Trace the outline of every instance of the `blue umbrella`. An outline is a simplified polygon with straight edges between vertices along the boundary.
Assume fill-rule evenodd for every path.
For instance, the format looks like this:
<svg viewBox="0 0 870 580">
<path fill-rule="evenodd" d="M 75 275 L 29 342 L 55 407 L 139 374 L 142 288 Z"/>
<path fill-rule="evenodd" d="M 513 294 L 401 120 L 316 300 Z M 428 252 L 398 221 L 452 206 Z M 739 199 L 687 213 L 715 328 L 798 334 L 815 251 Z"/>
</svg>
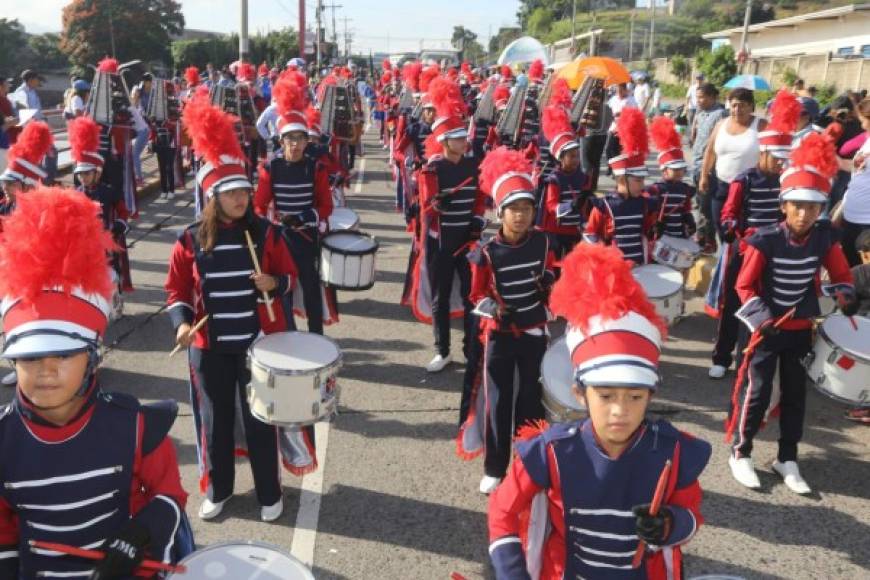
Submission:
<svg viewBox="0 0 870 580">
<path fill-rule="evenodd" d="M 759 90 L 771 91 L 771 87 L 765 79 L 757 75 L 738 75 L 729 80 L 723 87 L 731 89 L 736 88 L 743 88 L 754 91 Z"/>
</svg>

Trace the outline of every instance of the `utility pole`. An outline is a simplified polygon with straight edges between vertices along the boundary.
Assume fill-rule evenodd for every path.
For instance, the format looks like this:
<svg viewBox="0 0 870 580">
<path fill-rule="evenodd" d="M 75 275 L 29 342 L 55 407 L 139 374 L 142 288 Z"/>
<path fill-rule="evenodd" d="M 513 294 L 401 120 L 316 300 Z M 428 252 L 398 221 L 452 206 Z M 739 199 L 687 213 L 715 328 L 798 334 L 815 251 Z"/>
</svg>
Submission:
<svg viewBox="0 0 870 580">
<path fill-rule="evenodd" d="M 739 72 L 744 74 L 746 63 L 748 62 L 747 39 L 751 16 L 752 0 L 747 0 L 746 5 L 743 28 L 741 39 L 741 44 L 739 58 Z"/>
<path fill-rule="evenodd" d="M 240 0 L 240 23 L 239 46 L 239 61 L 243 62 L 247 60 L 249 53 L 248 30 L 248 0 Z"/>
<path fill-rule="evenodd" d="M 339 20 L 342 20 L 344 25 L 344 37 L 345 53 L 345 57 L 349 59 L 350 55 L 350 48 L 349 50 L 350 42 L 349 35 L 347 25 L 348 21 L 352 21 L 353 19 L 348 17 L 344 17 Z"/>
<path fill-rule="evenodd" d="M 315 41 L 316 51 L 316 63 L 317 69 L 316 73 L 319 74 L 322 69 L 321 63 L 322 56 L 321 51 L 322 11 L 323 9 L 322 0 L 317 0 L 316 7 L 316 37 Z"/>
<path fill-rule="evenodd" d="M 570 50 L 571 56 L 572 61 L 575 54 L 575 47 L 576 25 L 576 0 L 573 0 L 572 5 L 572 15 L 571 38 Z"/>
<path fill-rule="evenodd" d="M 629 62 L 633 61 L 633 54 L 634 32 L 634 27 L 635 23 L 636 11 L 632 9 L 630 17 L 630 32 L 629 37 L 628 60 Z"/>
<path fill-rule="evenodd" d="M 655 24 L 656 6 L 656 0 L 650 0 L 651 15 L 650 24 L 649 52 L 648 57 L 651 62 L 654 57 Z"/>
<path fill-rule="evenodd" d="M 111 52 L 111 56 L 114 57 L 116 56 L 116 51 L 114 33 L 112 13 L 112 5 L 111 0 L 107 0 L 107 14 L 108 18 L 109 30 Z"/>
<path fill-rule="evenodd" d="M 299 56 L 304 58 L 305 54 L 306 34 L 305 9 L 306 9 L 305 0 L 299 0 L 298 5 L 299 31 L 298 37 L 299 43 Z"/>
</svg>

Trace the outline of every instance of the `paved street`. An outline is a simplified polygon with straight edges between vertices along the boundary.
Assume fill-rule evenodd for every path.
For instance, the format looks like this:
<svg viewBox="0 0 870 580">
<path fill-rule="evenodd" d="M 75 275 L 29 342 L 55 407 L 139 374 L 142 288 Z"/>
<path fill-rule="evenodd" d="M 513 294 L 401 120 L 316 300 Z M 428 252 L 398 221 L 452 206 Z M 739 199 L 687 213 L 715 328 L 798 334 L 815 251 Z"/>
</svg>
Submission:
<svg viewBox="0 0 870 580">
<path fill-rule="evenodd" d="M 193 200 L 185 193 L 171 202 L 150 197 L 141 202 L 141 215 L 130 237 L 135 293 L 127 297 L 126 316 L 111 328 L 102 380 L 105 389 L 129 392 L 147 401 L 171 397 L 180 401 L 180 415 L 172 431 L 178 451 L 184 486 L 191 494 L 187 509 L 200 545 L 233 540 L 259 540 L 280 546 L 312 564 L 317 579 L 446 579 L 455 571 L 470 579 L 488 578 L 486 500 L 477 490 L 483 461 L 463 462 L 454 453 L 462 369 L 457 363 L 435 376 L 422 370 L 433 354 L 431 329 L 415 321 L 408 309 L 399 306 L 409 242 L 401 216 L 393 208 L 393 190 L 384 152 L 369 136 L 360 180 L 349 191 L 347 204 L 360 215 L 362 228 L 380 240 L 377 282 L 369 292 L 340 293 L 341 322 L 325 332 L 340 343 L 343 353 L 341 413 L 332 424 L 317 426 L 323 461 L 319 472 L 299 479 L 285 474 L 285 514 L 274 524 L 261 524 L 247 464 L 240 459 L 236 479 L 236 496 L 215 523 L 200 522 L 195 515 L 200 502 L 185 357 L 166 358 L 174 338 L 163 305 L 168 252 L 179 231 L 193 219 Z M 706 378 L 714 322 L 701 312 L 701 299 L 691 299 L 688 316 L 673 329 L 663 356 L 664 384 L 653 403 L 653 414 L 714 443 L 714 457 L 700 480 L 706 492 L 703 509 L 707 522 L 685 552 L 688 577 L 720 572 L 755 579 L 850 579 L 870 577 L 870 452 L 870 430 L 843 420 L 844 407 L 809 389 L 805 441 L 801 448 L 801 471 L 817 492 L 809 497 L 794 496 L 768 468 L 775 455 L 776 424 L 760 436 L 755 457 L 764 488 L 758 493 L 743 489 L 729 476 L 722 426 L 733 376 L 718 382 Z M 454 357 L 461 359 L 459 330 L 454 331 Z M 6 402 L 12 393 L 7 389 L 0 394 Z"/>
</svg>

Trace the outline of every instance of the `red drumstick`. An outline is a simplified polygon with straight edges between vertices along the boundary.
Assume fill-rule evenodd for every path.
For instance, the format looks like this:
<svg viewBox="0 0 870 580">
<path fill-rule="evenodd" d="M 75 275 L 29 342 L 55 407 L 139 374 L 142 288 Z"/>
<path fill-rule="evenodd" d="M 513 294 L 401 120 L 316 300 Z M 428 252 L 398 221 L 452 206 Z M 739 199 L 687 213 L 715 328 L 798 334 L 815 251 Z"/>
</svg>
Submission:
<svg viewBox="0 0 870 580">
<path fill-rule="evenodd" d="M 105 558 L 105 554 L 100 551 L 80 548 L 59 543 L 48 542 L 36 540 L 29 540 L 30 547 L 59 552 L 68 555 L 98 561 Z M 139 566 L 142 569 L 153 572 L 161 571 L 163 572 L 182 573 L 186 573 L 186 567 L 182 565 L 174 566 L 151 560 L 143 560 Z"/>
<path fill-rule="evenodd" d="M 672 464 L 670 459 L 665 463 L 656 486 L 649 512 L 651 516 L 657 515 L 663 500 L 669 477 Z M 640 564 L 642 560 L 646 545 L 644 541 L 640 540 L 632 562 L 632 568 L 637 568 Z"/>
</svg>

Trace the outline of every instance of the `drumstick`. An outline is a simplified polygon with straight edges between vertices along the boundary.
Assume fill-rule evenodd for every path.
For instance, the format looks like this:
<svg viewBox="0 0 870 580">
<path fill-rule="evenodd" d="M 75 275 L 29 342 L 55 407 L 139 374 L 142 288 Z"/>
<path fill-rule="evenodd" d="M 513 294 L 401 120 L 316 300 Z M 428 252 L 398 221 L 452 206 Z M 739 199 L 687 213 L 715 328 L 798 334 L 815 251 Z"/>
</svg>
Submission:
<svg viewBox="0 0 870 580">
<path fill-rule="evenodd" d="M 837 291 L 835 294 L 837 301 L 841 307 L 846 303 L 845 294 L 841 291 Z M 851 324 L 853 330 L 857 331 L 858 327 L 856 322 L 853 316 L 847 316 L 847 317 Z"/>
<path fill-rule="evenodd" d="M 255 271 L 258 275 L 262 274 L 252 239 L 248 230 L 244 231 L 249 251 L 254 265 Z M 262 291 L 263 296 L 266 306 L 269 319 L 270 322 L 275 322 L 276 318 L 272 307 L 271 300 L 268 295 L 268 292 Z"/>
<path fill-rule="evenodd" d="M 188 331 L 188 335 L 192 336 L 202 328 L 208 319 L 210 315 L 206 315 L 197 322 L 195 326 Z M 182 348 L 182 344 L 177 344 L 175 348 L 172 350 L 168 356 L 171 357 L 178 353 Z"/>
<path fill-rule="evenodd" d="M 764 337 L 759 333 L 753 333 L 752 337 L 747 347 L 743 350 L 743 354 L 746 355 L 754 350 Z M 786 322 L 792 318 L 796 311 L 796 307 L 793 307 L 780 317 L 773 325 L 775 328 L 779 328 Z"/>
<path fill-rule="evenodd" d="M 665 463 L 656 486 L 650 507 L 649 512 L 651 516 L 657 515 L 663 500 L 672 464 L 670 459 Z M 641 563 L 645 549 L 646 543 L 642 540 L 640 540 L 632 562 L 632 568 L 637 568 Z"/>
<path fill-rule="evenodd" d="M 53 551 L 76 557 L 99 561 L 105 559 L 105 554 L 100 551 L 80 548 L 64 544 L 34 540 L 30 540 L 29 545 L 34 548 Z M 182 565 L 169 565 L 161 562 L 145 559 L 139 565 L 140 569 L 151 572 L 166 572 L 183 574 L 187 571 L 186 567 Z"/>
</svg>

